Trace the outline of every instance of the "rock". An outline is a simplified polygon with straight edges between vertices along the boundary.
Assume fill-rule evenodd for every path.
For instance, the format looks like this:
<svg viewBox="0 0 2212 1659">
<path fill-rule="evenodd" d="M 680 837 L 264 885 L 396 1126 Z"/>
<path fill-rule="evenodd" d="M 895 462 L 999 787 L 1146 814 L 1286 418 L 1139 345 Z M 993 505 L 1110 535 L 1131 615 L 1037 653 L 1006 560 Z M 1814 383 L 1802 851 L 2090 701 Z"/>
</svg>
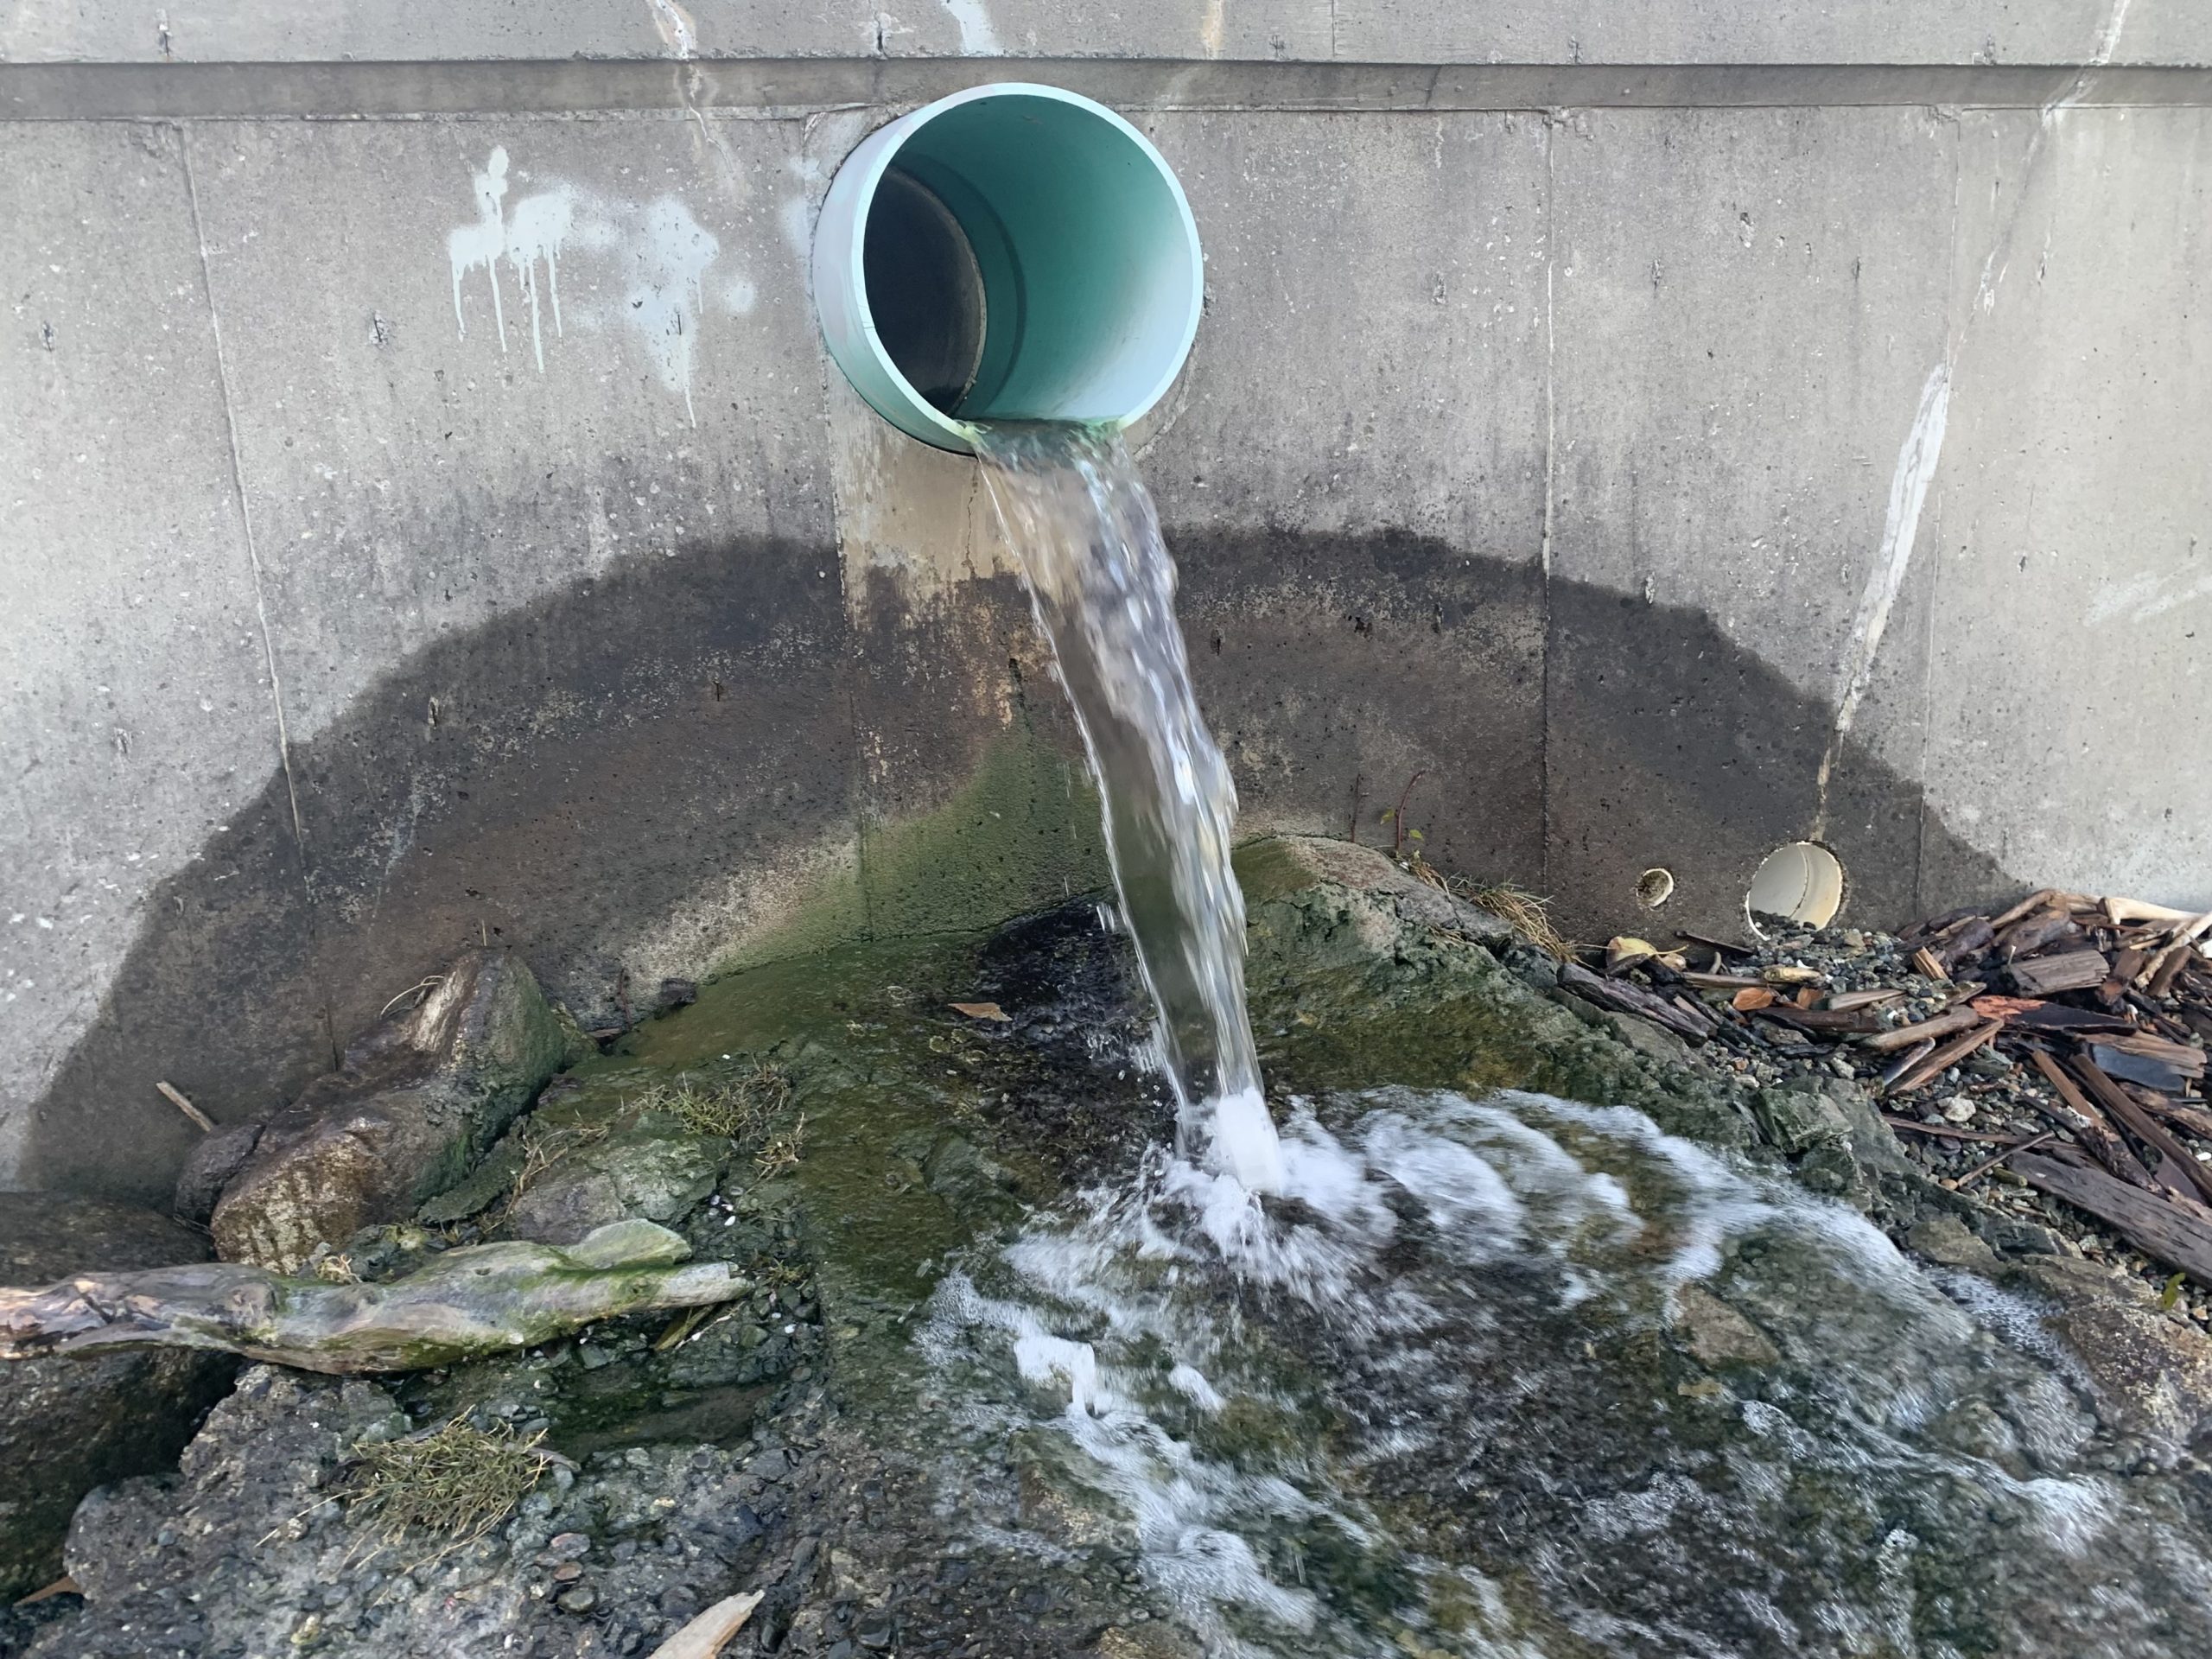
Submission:
<svg viewBox="0 0 2212 1659">
<path fill-rule="evenodd" d="M 187 1157 L 175 1185 L 172 1207 L 176 1218 L 195 1227 L 207 1227 L 222 1192 L 248 1160 L 260 1138 L 263 1126 L 257 1122 L 230 1126 L 204 1137 Z"/>
<path fill-rule="evenodd" d="M 222 1258 L 296 1273 L 321 1243 L 339 1247 L 361 1228 L 410 1218 L 425 1198 L 454 1185 L 484 1153 L 555 1071 L 575 1057 L 573 1023 L 562 1020 L 520 959 L 504 950 L 481 950 L 457 961 L 417 1007 L 378 1026 L 348 1049 L 342 1069 L 316 1080 L 294 1103 L 270 1121 L 250 1159 L 225 1190 L 211 1224 Z"/>
<path fill-rule="evenodd" d="M 688 1442 L 583 1458 L 582 1470 L 558 1468 L 537 1488 L 550 1503 L 528 1503 L 477 1544 L 456 1551 L 447 1538 L 418 1531 L 387 1543 L 376 1515 L 348 1502 L 353 1447 L 409 1432 L 410 1423 L 384 1387 L 251 1366 L 185 1452 L 176 1474 L 106 1487 L 84 1505 L 70 1534 L 67 1560 L 87 1601 L 67 1624 L 42 1633 L 30 1650 L 39 1659 L 155 1659 L 156 1656 L 326 1654 L 334 1656 L 561 1654 L 601 1659 L 649 1654 L 677 1621 L 652 1611 L 691 1586 L 775 1588 L 776 1573 L 760 1559 L 785 1522 L 748 1509 L 737 1491 L 738 1452 Z M 582 1576 L 556 1586 L 535 1562 L 548 1555 L 587 1564 Z"/>
<path fill-rule="evenodd" d="M 1376 850 L 1314 837 L 1279 836 L 1239 848 L 1236 868 L 1248 903 L 1248 992 L 1262 1017 L 1262 1064 L 1281 1064 L 1321 1086 L 1365 1086 L 1375 1076 L 1375 1055 L 1389 1054 L 1394 1079 L 1411 1087 L 1448 1087 L 1475 1092 L 1516 1087 L 1646 1112 L 1666 1130 L 1718 1146 L 1741 1146 L 1751 1137 L 1739 1105 L 1672 1045 L 1604 1020 L 1601 1010 L 1554 988 L 1547 992 L 1507 963 L 1526 951 L 1505 922 L 1414 878 Z"/>
<path fill-rule="evenodd" d="M 0 1364 L 0 1599 L 12 1599 L 55 1580 L 61 1574 L 63 1537 L 79 1501 L 97 1485 L 170 1466 L 206 1409 L 226 1388 L 236 1363 L 219 1356 L 172 1351 L 79 1358 L 57 1356 Z M 80 1272 L 123 1270 L 202 1261 L 210 1254 L 205 1237 L 149 1209 L 59 1195 L 0 1192 L 0 1283 L 41 1287 Z"/>
<path fill-rule="evenodd" d="M 1754 1097 L 1754 1114 L 1769 1142 L 1783 1152 L 1794 1157 L 1821 1143 L 1848 1140 L 1852 1126 L 1844 1114 L 1824 1093 L 1807 1090 L 1776 1087 L 1759 1090 Z"/>
<path fill-rule="evenodd" d="M 506 1211 L 502 1231 L 513 1237 L 556 1244 L 570 1243 L 606 1224 L 629 1217 L 674 1223 L 714 1191 L 731 1154 L 729 1142 L 684 1132 L 671 1120 L 649 1113 L 639 1121 L 616 1128 L 604 1139 L 568 1150 L 524 1188 Z"/>
<path fill-rule="evenodd" d="M 1772 1342 L 1748 1319 L 1696 1283 L 1685 1283 L 1674 1293 L 1674 1324 L 1692 1355 L 1705 1365 L 1717 1368 L 1735 1365 L 1764 1366 L 1777 1363 L 1781 1356 Z"/>
<path fill-rule="evenodd" d="M 1941 1115 L 1946 1122 L 1958 1125 L 1963 1125 L 1972 1122 L 1977 1114 L 1978 1109 L 1975 1102 L 1968 1095 L 1955 1094 L 1942 1101 L 1940 1108 Z"/>
<path fill-rule="evenodd" d="M 2007 1274 L 2007 1283 L 2033 1287 L 2055 1304 L 2045 1322 L 2079 1358 L 2096 1387 L 2099 1414 L 2120 1432 L 2138 1436 L 2171 1454 L 2212 1434 L 2212 1339 L 2159 1312 L 2152 1291 L 2126 1274 L 2082 1260 L 2051 1255 L 2022 1262 Z"/>
<path fill-rule="evenodd" d="M 1644 1056 L 1664 1065 L 1688 1067 L 1694 1063 L 1690 1046 L 1681 1038 L 1653 1023 L 1622 1011 L 1599 1008 L 1597 1012 L 1603 1024 L 1624 1042 Z"/>
<path fill-rule="evenodd" d="M 1921 1220 L 1911 1227 L 1906 1236 L 1906 1243 L 1915 1253 L 1939 1265 L 1989 1274 L 1999 1266 L 1993 1251 L 1955 1216 L 1936 1215 Z"/>
</svg>

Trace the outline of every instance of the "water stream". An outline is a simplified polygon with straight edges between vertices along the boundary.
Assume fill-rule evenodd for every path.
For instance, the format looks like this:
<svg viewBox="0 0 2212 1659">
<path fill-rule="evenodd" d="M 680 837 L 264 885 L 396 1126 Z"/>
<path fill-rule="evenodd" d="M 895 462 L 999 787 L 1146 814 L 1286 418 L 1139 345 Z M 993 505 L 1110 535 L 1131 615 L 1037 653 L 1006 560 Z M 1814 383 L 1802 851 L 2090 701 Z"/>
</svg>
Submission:
<svg viewBox="0 0 2212 1659">
<path fill-rule="evenodd" d="M 1117 430 L 1054 423 L 983 428 L 978 436 L 982 475 L 1021 568 L 1039 625 L 1051 643 L 1102 797 L 1104 834 L 1126 921 L 1157 1013 L 1160 1039 L 1186 1140 L 1250 1192 L 1275 1192 L 1282 1182 L 1281 1150 L 1266 1109 L 1246 1007 L 1243 969 L 1244 907 L 1230 864 L 1236 795 L 1225 763 L 1195 704 L 1185 647 L 1173 611 L 1176 575 L 1151 499 Z"/>
<path fill-rule="evenodd" d="M 1389 1085 L 1287 1103 L 1282 1133 L 1270 1122 L 1245 1006 L 1243 899 L 1229 863 L 1235 791 L 1196 707 L 1173 605 L 1175 575 L 1148 496 L 1112 433 L 1058 426 L 985 431 L 982 467 L 1077 716 L 1101 792 L 1115 874 L 1179 1109 L 1178 1142 L 1020 1230 L 950 1257 L 927 1309 L 923 1408 L 948 1515 L 994 1478 L 1013 1483 L 1041 1531 L 995 1541 L 1039 1556 L 1098 1547 L 1130 1559 L 1206 1656 L 1819 1656 L 2157 1659 L 2200 1651 L 2212 1614 L 2202 1493 L 2184 1476 L 2101 1433 L 2095 1385 L 2044 1331 L 2038 1310 L 1968 1274 L 1923 1273 L 1855 1211 L 1662 1131 L 1642 1114 L 1509 1090 L 1486 1097 Z"/>
</svg>

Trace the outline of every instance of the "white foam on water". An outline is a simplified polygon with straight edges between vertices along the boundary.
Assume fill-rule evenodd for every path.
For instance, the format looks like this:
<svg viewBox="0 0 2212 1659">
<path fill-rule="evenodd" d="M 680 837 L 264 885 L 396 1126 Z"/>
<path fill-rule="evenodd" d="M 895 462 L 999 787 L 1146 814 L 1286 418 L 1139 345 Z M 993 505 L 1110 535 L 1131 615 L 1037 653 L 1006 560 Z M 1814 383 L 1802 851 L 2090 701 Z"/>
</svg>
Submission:
<svg viewBox="0 0 2212 1659">
<path fill-rule="evenodd" d="M 1155 1147 L 1132 1182 L 1089 1192 L 1072 1212 L 1038 1217 L 1011 1244 L 976 1260 L 991 1288 L 956 1273 L 937 1290 L 921 1340 L 944 1395 L 966 1395 L 963 1421 L 992 1434 L 1057 1430 L 1084 1484 L 1130 1522 L 1142 1571 L 1211 1655 L 1400 1652 L 1399 1638 L 1360 1624 L 1299 1575 L 1304 1539 L 1316 1529 L 1389 1559 L 1401 1547 L 1363 1497 L 1368 1476 L 1433 1457 L 1464 1463 L 1470 1343 L 1482 1344 L 1503 1272 L 1521 1295 L 1618 1335 L 1665 1328 L 1678 1287 L 1726 1268 L 1727 1289 L 1751 1240 L 1815 1274 L 1775 1334 L 1783 1347 L 1833 1341 L 1761 1375 L 1758 1398 L 1721 1394 L 1713 1406 L 1738 1427 L 1716 1460 L 1734 1479 L 1710 1492 L 1689 1466 L 1659 1462 L 1641 1486 L 1595 1491 L 1579 1512 L 1587 1541 L 1663 1551 L 1677 1529 L 1725 1531 L 1738 1514 L 1782 1507 L 1808 1474 L 1877 1492 L 1956 1490 L 2050 1558 L 2092 1560 L 2124 1511 L 2120 1490 L 2102 1476 L 2012 1471 L 1929 1435 L 1984 1363 L 2003 1363 L 2007 1398 L 2020 1398 L 2018 1365 L 1854 1212 L 1665 1134 L 1640 1113 L 1510 1092 L 1478 1101 L 1447 1092 L 1386 1089 L 1328 1106 L 1332 1128 L 1300 1102 L 1281 1130 L 1282 1195 L 1263 1202 L 1205 1157 Z M 1808 1606 L 1783 1606 L 1753 1585 L 1729 1587 L 1744 1618 L 1779 1640 L 1914 1648 L 1913 1533 L 1899 1527 L 1872 1585 L 1824 1587 Z M 1325 1341 L 1300 1360 L 1357 1352 L 1404 1402 L 1369 1424 L 1344 1424 L 1325 1449 L 1297 1434 L 1231 1452 L 1206 1451 L 1221 1421 L 1302 1421 L 1281 1344 L 1282 1319 L 1318 1322 Z M 1681 1654 L 1738 1650 L 1677 1618 L 1628 1617 L 1550 1539 L 1522 1540 L 1523 1568 L 1550 1586 L 1551 1613 L 1591 1640 Z M 1395 1615 L 1395 1630 L 1418 1630 L 1447 1602 L 1452 1624 L 1422 1638 L 1452 1654 L 1535 1654 L 1494 1585 L 1465 1563 L 1440 1566 L 1405 1550 L 1397 1563 L 1430 1588 Z M 1546 1354 L 1512 1374 L 1510 1352 L 1488 1352 L 1481 1387 L 1508 1391 L 1483 1403 L 1511 1415 L 1515 1390 L 1548 1387 Z M 2039 1372 L 2052 1399 L 2025 1389 L 2031 1412 L 2065 1417 L 2065 1384 Z M 2174 1543 L 2177 1576 L 2202 1570 L 2185 1546 Z M 1411 1273 L 1393 1265 L 1414 1239 L 1423 1266 Z M 2054 1429 L 2037 1459 L 2077 1443 Z"/>
</svg>

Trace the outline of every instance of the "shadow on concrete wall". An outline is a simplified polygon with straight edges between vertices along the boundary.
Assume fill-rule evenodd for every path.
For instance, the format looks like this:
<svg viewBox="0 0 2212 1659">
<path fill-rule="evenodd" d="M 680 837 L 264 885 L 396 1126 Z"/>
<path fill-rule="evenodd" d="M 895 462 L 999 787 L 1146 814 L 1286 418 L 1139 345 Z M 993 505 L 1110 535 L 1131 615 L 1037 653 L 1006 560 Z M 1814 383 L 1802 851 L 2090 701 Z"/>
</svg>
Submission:
<svg viewBox="0 0 2212 1659">
<path fill-rule="evenodd" d="M 1034 743 L 1061 760 L 1030 781 L 1029 836 L 1095 809 L 1072 779 L 1073 738 L 1013 583 L 982 581 L 924 608 L 882 578 L 847 605 L 833 549 L 772 540 L 715 545 L 630 563 L 421 651 L 292 755 L 306 834 L 296 844 L 281 775 L 188 868 L 159 886 L 117 981 L 35 1114 L 22 1178 L 26 1185 L 159 1197 L 194 1135 L 153 1087 L 168 1077 L 223 1121 L 257 1117 L 291 1095 L 391 998 L 480 939 L 512 945 L 588 1024 L 616 1013 L 639 939 L 656 938 L 694 974 L 728 958 L 737 931 L 783 918 L 836 869 L 857 872 L 853 932 L 984 923 L 1098 878 L 1089 825 L 1044 847 L 1001 852 L 1004 813 L 981 806 L 953 823 L 955 887 L 910 903 L 911 858 L 870 887 L 867 851 L 892 825 L 942 808 L 1007 741 Z M 1731 644 L 1709 620 L 1400 534 L 1356 537 L 1195 528 L 1170 533 L 1184 567 L 1182 610 L 1201 699 L 1236 768 L 1246 826 L 1392 839 L 1380 817 L 1418 772 L 1403 820 L 1440 867 L 1553 892 L 1567 927 L 1597 938 L 1623 924 L 1740 929 L 1743 886 L 1765 851 L 1807 831 L 1830 710 Z M 2002 887 L 2004 874 L 1924 817 L 1917 789 L 1855 750 L 1837 770 L 1828 837 L 1852 873 L 1851 917 L 1892 923 L 1921 906 L 1920 869 L 1942 868 L 1962 899 Z M 1651 863 L 1672 868 L 1681 896 L 1656 918 L 1633 914 L 1635 875 Z"/>
</svg>

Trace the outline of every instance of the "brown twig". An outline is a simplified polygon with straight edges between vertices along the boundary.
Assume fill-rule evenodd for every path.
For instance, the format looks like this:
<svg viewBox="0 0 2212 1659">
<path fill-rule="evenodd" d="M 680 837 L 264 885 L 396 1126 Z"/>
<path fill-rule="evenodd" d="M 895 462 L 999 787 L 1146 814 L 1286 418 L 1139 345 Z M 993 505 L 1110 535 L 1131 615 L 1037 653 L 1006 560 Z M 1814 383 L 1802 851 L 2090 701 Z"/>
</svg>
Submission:
<svg viewBox="0 0 2212 1659">
<path fill-rule="evenodd" d="M 1892 1128 L 1928 1136 L 2003 1145 L 2009 1152 L 2018 1149 L 2021 1143 L 2018 1137 L 1986 1131 L 1967 1129 L 1948 1125 L 1931 1125 L 1888 1114 L 1881 1114 L 1883 1122 Z"/>
<path fill-rule="evenodd" d="M 1955 1187 L 1961 1190 L 1971 1182 L 2016 1153 L 2035 1150 L 2056 1139 L 2058 1131 L 2050 1129 L 2029 1139 L 2012 1142 L 1977 1164 L 1956 1179 Z"/>
<path fill-rule="evenodd" d="M 204 1134 L 215 1133 L 218 1125 L 170 1083 L 164 1080 L 156 1082 L 156 1087 L 162 1095 L 175 1106 Z"/>
<path fill-rule="evenodd" d="M 1404 834 L 1404 816 L 1406 804 L 1414 788 L 1426 774 L 1424 768 L 1414 771 L 1408 781 L 1393 811 L 1393 858 L 1401 856 Z"/>
</svg>

